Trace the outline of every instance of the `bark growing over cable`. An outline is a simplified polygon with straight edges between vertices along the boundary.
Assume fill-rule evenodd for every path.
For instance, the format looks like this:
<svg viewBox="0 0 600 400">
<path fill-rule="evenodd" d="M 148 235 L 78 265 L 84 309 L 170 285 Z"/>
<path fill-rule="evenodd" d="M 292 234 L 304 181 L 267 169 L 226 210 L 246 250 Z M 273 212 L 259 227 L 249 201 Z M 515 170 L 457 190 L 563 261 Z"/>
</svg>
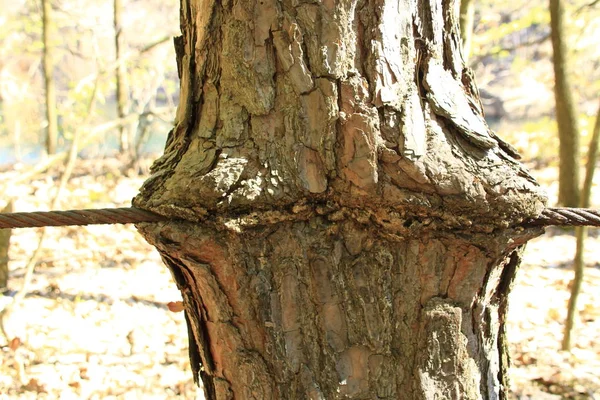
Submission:
<svg viewBox="0 0 600 400">
<path fill-rule="evenodd" d="M 516 151 L 487 128 L 471 71 L 464 66 L 460 51 L 460 35 L 454 3 L 437 1 L 401 2 L 327 1 L 319 3 L 281 2 L 273 0 L 226 2 L 182 0 L 182 36 L 175 40 L 181 84 L 181 103 L 163 155 L 157 162 L 133 205 L 185 221 L 138 225 L 143 235 L 158 248 L 182 292 L 190 330 L 190 355 L 195 374 L 200 374 L 208 399 L 382 398 L 387 399 L 461 398 L 504 398 L 507 385 L 508 356 L 504 332 L 507 299 L 524 243 L 541 232 L 538 228 L 510 228 L 540 215 L 546 201 L 534 180 L 515 159 Z"/>
</svg>

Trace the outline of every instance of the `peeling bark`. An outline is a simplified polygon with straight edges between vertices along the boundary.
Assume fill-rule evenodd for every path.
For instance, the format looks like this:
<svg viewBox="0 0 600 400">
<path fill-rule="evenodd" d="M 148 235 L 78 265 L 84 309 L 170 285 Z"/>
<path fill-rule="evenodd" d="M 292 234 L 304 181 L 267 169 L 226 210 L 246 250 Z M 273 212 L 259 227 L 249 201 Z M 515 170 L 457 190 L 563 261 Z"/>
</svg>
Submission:
<svg viewBox="0 0 600 400">
<path fill-rule="evenodd" d="M 522 220 L 539 215 L 546 199 L 525 169 L 513 158 L 516 154 L 486 126 L 473 77 L 462 61 L 455 3 L 448 1 L 325 1 L 320 3 L 280 2 L 273 0 L 225 2 L 182 0 L 182 37 L 176 40 L 181 86 L 181 104 L 163 156 L 156 162 L 134 205 L 187 221 L 138 225 L 141 232 L 161 253 L 182 292 L 190 330 L 192 368 L 202 379 L 208 399 L 342 399 L 506 398 L 508 357 L 504 327 L 508 294 L 523 245 L 541 231 L 517 227 Z"/>
</svg>

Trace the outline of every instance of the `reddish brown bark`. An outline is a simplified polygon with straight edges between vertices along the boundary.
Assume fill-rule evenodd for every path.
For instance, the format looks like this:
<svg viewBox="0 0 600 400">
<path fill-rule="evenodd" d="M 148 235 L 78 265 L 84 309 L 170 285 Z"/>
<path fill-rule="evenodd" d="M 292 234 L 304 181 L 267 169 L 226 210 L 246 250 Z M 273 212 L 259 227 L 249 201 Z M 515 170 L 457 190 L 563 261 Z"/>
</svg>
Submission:
<svg viewBox="0 0 600 400">
<path fill-rule="evenodd" d="M 355 2 L 295 3 L 251 0 L 234 3 L 182 2 L 182 37 L 176 40 L 182 91 L 176 124 L 150 178 L 134 201 L 134 205 L 189 221 L 139 225 L 140 231 L 158 248 L 182 292 L 186 314 L 190 323 L 192 364 L 200 374 L 209 399 L 295 399 L 308 398 L 459 399 L 503 398 L 506 393 L 508 356 L 503 330 L 509 289 L 516 270 L 521 246 L 540 231 L 517 228 L 518 223 L 541 212 L 545 200 L 536 183 L 513 157 L 516 153 L 490 131 L 484 120 L 472 74 L 463 65 L 454 5 L 450 2 Z"/>
</svg>

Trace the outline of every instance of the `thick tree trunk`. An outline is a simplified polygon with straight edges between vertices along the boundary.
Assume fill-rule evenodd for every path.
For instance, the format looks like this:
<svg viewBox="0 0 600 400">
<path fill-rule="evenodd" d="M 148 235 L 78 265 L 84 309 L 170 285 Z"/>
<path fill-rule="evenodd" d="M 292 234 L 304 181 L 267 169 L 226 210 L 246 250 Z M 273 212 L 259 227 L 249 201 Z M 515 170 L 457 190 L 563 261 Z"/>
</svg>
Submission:
<svg viewBox="0 0 600 400">
<path fill-rule="evenodd" d="M 580 139 L 576 108 L 573 99 L 568 70 L 567 49 L 565 42 L 564 17 L 564 9 L 561 0 L 550 0 L 549 4 L 551 20 L 551 35 L 553 51 L 553 64 L 555 79 L 554 91 L 555 95 L 555 110 L 560 144 L 559 149 L 560 162 L 559 167 L 559 185 L 558 202 L 562 205 L 570 207 L 578 207 L 580 202 L 580 175 L 579 171 L 580 153 Z"/>
<path fill-rule="evenodd" d="M 545 199 L 534 181 L 514 158 L 514 150 L 495 136 L 485 125 L 474 81 L 462 62 L 455 3 L 436 1 L 291 3 L 268 0 L 226 2 L 182 1 L 182 36 L 176 40 L 182 94 L 175 126 L 169 136 L 164 155 L 153 165 L 153 172 L 133 204 L 185 221 L 139 225 L 140 230 L 159 250 L 181 290 L 190 327 L 190 354 L 194 370 L 201 376 L 208 399 L 364 399 L 505 398 L 508 358 L 504 331 L 507 297 L 523 244 L 540 231 L 518 228 L 518 223 L 541 212 Z"/>
</svg>

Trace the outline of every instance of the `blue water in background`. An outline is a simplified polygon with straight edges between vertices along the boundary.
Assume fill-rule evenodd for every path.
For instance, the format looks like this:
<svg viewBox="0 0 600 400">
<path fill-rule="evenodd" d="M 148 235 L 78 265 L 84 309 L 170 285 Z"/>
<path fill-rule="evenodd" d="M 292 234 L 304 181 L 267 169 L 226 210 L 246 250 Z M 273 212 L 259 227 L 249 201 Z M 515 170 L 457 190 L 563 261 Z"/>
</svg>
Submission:
<svg viewBox="0 0 600 400">
<path fill-rule="evenodd" d="M 33 164 L 41 159 L 43 155 L 43 148 L 40 146 L 34 147 L 21 145 L 21 160 L 17 160 L 15 153 L 14 146 L 6 147 L 0 147 L 0 165 L 4 166 L 7 165 L 13 164 L 19 161 L 28 164 Z"/>
<path fill-rule="evenodd" d="M 0 145 L 0 166 L 5 168 L 18 162 L 26 164 L 33 165 L 46 157 L 44 143 L 21 143 L 20 150 L 20 159 L 17 159 L 14 146 L 12 143 L 8 145 Z M 109 135 L 104 141 L 93 143 L 79 150 L 78 156 L 85 159 L 102 158 L 118 155 L 119 146 L 116 137 Z M 164 148 L 164 144 L 166 140 L 167 130 L 163 131 L 155 131 L 150 134 L 148 139 L 141 147 L 141 155 L 161 154 Z M 57 153 L 69 150 L 69 143 L 58 146 Z"/>
</svg>

